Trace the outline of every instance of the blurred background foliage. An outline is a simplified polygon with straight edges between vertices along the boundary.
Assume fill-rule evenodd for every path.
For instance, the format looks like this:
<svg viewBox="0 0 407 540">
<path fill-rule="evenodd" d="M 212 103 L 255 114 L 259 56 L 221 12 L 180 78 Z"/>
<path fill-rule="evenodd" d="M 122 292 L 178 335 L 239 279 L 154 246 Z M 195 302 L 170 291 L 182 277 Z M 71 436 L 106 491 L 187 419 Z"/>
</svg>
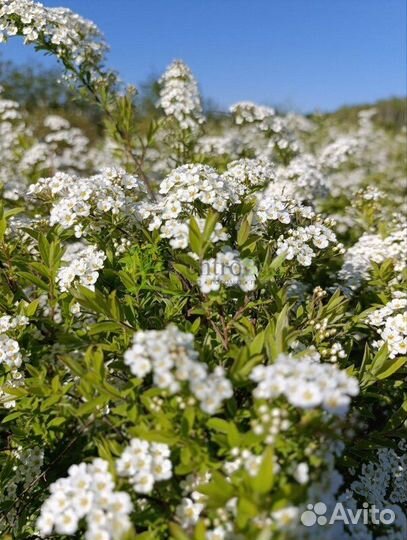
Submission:
<svg viewBox="0 0 407 540">
<path fill-rule="evenodd" d="M 35 118 L 40 122 L 47 114 L 57 114 L 67 119 L 73 125 L 81 128 L 92 143 L 101 136 L 103 131 L 102 117 L 99 109 L 70 89 L 69 84 L 63 80 L 61 72 L 56 68 L 46 68 L 39 63 L 27 65 L 18 65 L 0 56 L 0 84 L 3 89 L 3 97 L 17 101 Z M 314 120 L 320 119 L 324 121 L 330 120 L 340 127 L 342 125 L 356 125 L 358 120 L 358 113 L 362 110 L 372 106 L 376 106 L 377 112 L 374 120 L 380 127 L 391 130 L 398 130 L 403 126 L 407 126 L 407 99 L 395 97 L 371 103 L 344 106 L 335 111 L 326 113 L 315 112 L 305 115 Z M 139 86 L 136 98 L 140 117 L 150 120 L 159 114 L 156 105 L 158 98 L 158 76 L 152 75 Z M 224 114 L 214 100 L 206 98 L 203 105 L 208 118 L 214 123 Z"/>
</svg>

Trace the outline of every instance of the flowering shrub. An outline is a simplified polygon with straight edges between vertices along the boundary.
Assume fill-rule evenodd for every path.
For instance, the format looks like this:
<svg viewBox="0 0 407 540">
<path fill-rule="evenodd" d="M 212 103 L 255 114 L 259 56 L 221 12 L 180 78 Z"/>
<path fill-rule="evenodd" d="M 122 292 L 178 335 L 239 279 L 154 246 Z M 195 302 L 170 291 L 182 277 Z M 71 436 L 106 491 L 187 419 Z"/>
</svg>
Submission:
<svg viewBox="0 0 407 540">
<path fill-rule="evenodd" d="M 104 63 L 105 46 L 96 26 L 65 9 L 48 8 L 29 0 L 4 0 L 0 9 L 0 35 L 4 41 L 15 35 L 59 58 L 70 80 L 102 111 L 105 121 L 104 139 L 92 144 L 79 129 L 54 114 L 43 119 L 40 131 L 30 114 L 13 101 L 0 98 L 0 532 L 5 539 L 74 537 L 89 540 L 209 540 L 404 539 L 406 534 L 406 448 L 407 396 L 405 388 L 407 335 L 405 279 L 406 220 L 402 213 L 404 134 L 376 126 L 373 109 L 360 112 L 358 124 L 332 125 L 331 120 L 279 114 L 272 109 L 248 102 L 237 103 L 222 119 L 204 118 L 197 82 L 186 64 L 176 60 L 159 80 L 160 94 L 155 118 L 147 119 L 136 111 L 133 88 L 122 88 Z M 308 505 L 322 500 L 327 507 L 342 499 L 355 509 L 365 502 L 392 507 L 397 519 L 386 527 L 376 523 L 307 528 L 299 518 Z"/>
</svg>

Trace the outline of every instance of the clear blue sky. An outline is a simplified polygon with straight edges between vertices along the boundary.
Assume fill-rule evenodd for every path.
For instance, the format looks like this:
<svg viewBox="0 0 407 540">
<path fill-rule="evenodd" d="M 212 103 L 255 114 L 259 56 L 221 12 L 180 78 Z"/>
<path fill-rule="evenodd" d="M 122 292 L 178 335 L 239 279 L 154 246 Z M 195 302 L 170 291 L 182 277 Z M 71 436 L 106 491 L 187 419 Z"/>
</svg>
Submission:
<svg viewBox="0 0 407 540">
<path fill-rule="evenodd" d="M 373 101 L 380 98 L 406 95 L 406 0 L 42 0 L 45 5 L 54 6 L 63 5 L 96 22 L 105 35 L 111 47 L 110 63 L 127 83 L 141 83 L 153 74 L 160 74 L 172 59 L 181 58 L 189 64 L 199 81 L 204 95 L 225 106 L 244 99 L 266 104 L 285 105 L 303 111 L 319 109 L 330 110 L 342 105 Z M 0 48 L 3 58 L 23 62 L 40 56 L 14 39 Z"/>
</svg>

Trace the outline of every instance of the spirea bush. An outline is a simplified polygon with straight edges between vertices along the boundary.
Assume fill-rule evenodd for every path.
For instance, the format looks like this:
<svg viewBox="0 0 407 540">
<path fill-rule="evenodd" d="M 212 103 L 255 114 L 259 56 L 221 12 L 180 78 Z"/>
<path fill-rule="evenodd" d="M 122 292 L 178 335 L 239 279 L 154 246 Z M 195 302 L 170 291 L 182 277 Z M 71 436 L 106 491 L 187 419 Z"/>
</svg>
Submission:
<svg viewBox="0 0 407 540">
<path fill-rule="evenodd" d="M 4 42 L 17 34 L 37 49 L 57 56 L 70 83 L 104 113 L 104 138 L 92 142 L 76 127 L 60 116 L 33 117 L 16 102 L 0 98 L 0 530 L 3 539 L 72 538 L 91 540 L 374 540 L 406 540 L 407 428 L 406 355 L 407 331 L 405 278 L 406 222 L 403 210 L 405 132 L 377 127 L 373 108 L 360 112 L 357 124 L 332 122 L 329 118 L 279 114 L 271 108 L 248 102 L 234 104 L 225 115 L 204 117 L 197 81 L 183 61 L 174 61 L 158 82 L 160 95 L 153 116 L 137 109 L 135 88 L 124 88 L 104 63 L 105 45 L 97 27 L 66 9 L 48 8 L 31 0 L 2 0 L 0 10 L 0 36 Z M 319 501 L 331 509 L 338 500 L 355 510 L 364 503 L 394 510 L 393 524 L 364 523 L 306 527 L 300 514 Z"/>
</svg>

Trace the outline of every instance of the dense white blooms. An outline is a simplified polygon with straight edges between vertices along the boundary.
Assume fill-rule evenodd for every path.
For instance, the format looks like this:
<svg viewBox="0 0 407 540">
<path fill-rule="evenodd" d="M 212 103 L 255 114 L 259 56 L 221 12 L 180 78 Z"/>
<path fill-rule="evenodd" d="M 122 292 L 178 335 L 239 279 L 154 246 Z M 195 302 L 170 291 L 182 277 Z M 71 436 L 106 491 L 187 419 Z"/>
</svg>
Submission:
<svg viewBox="0 0 407 540">
<path fill-rule="evenodd" d="M 79 128 L 72 127 L 66 119 L 56 115 L 49 115 L 44 120 L 43 124 L 48 131 L 43 138 L 35 143 L 25 152 L 20 162 L 19 167 L 22 174 L 28 174 L 35 170 L 37 172 L 41 174 L 53 174 L 58 171 L 73 172 L 86 170 L 89 163 L 89 140 Z"/>
<path fill-rule="evenodd" d="M 173 170 L 161 183 L 159 189 L 159 193 L 163 196 L 163 200 L 158 203 L 156 209 L 153 205 L 151 211 L 155 210 L 163 214 L 163 219 L 170 219 L 177 218 L 181 212 L 190 210 L 193 202 L 198 201 L 214 208 L 215 210 L 222 211 L 227 208 L 231 195 L 231 193 L 226 182 L 220 174 L 214 169 L 206 165 L 194 164 L 187 164 Z"/>
<path fill-rule="evenodd" d="M 161 197 L 155 202 L 141 202 L 137 209 L 141 219 L 149 222 L 149 230 L 159 229 L 162 236 L 169 239 L 172 247 L 177 248 L 186 248 L 188 244 L 188 224 L 190 216 L 196 213 L 195 204 L 204 204 L 218 211 L 224 211 L 231 202 L 232 196 L 227 183 L 214 169 L 208 166 L 188 164 L 175 169 L 161 182 L 159 190 Z M 223 231 L 220 222 L 211 237 L 212 241 L 224 240 L 228 237 Z M 203 231 L 204 222 L 198 218 L 198 224 Z"/>
<path fill-rule="evenodd" d="M 34 43 L 40 39 L 54 49 L 57 56 L 62 57 L 66 54 L 77 66 L 86 63 L 96 65 L 104 55 L 106 47 L 96 26 L 91 22 L 84 19 L 67 8 L 48 8 L 39 3 L 32 0 L 3 0 L 0 10 L 0 41 L 5 41 L 11 36 L 19 34 L 24 36 L 25 43 Z"/>
<path fill-rule="evenodd" d="M 369 278 L 372 261 L 376 263 L 381 263 L 388 259 L 393 259 L 394 267 L 397 272 L 401 272 L 406 264 L 407 242 L 407 226 L 401 223 L 397 228 L 384 238 L 376 234 L 370 234 L 366 233 L 361 236 L 357 242 L 346 251 L 344 259 L 344 263 L 339 273 L 339 279 L 345 282 L 346 285 L 352 289 L 356 289 L 361 286 L 362 282 Z"/>
<path fill-rule="evenodd" d="M 303 205 L 296 197 L 291 189 L 286 185 L 279 182 L 273 182 L 268 185 L 266 189 L 256 194 L 256 204 L 254 208 L 255 223 L 267 224 L 271 221 L 279 221 L 280 223 L 287 224 L 291 223 L 295 217 L 310 219 L 315 218 L 315 213 L 312 207 Z"/>
<path fill-rule="evenodd" d="M 23 190 L 18 174 L 18 164 L 22 150 L 20 142 L 24 135 L 30 135 L 30 131 L 24 123 L 22 114 L 19 104 L 12 100 L 2 99 L 1 95 L 3 90 L 0 85 L 0 191 L 3 186 L 3 198 L 10 200 L 17 200 L 21 194 Z"/>
<path fill-rule="evenodd" d="M 59 479 L 50 486 L 51 494 L 42 506 L 40 515 L 37 521 L 37 526 L 42 536 L 48 536 L 55 530 L 56 534 L 72 535 L 78 530 L 79 522 L 85 518 L 87 526 L 86 540 L 119 540 L 130 527 L 129 515 L 132 510 L 131 500 L 127 493 L 115 491 L 114 480 L 108 470 L 108 462 L 96 457 L 91 464 L 82 463 L 78 465 L 73 465 L 69 468 L 67 477 Z"/>
<path fill-rule="evenodd" d="M 106 257 L 104 253 L 95 246 L 85 246 L 78 243 L 70 246 L 66 251 L 64 255 L 63 262 L 67 264 L 58 270 L 57 279 L 58 286 L 62 292 L 67 292 L 74 282 L 76 282 L 94 291 L 94 286 L 99 276 L 99 270 L 103 268 L 103 264 Z"/>
<path fill-rule="evenodd" d="M 335 169 L 339 167 L 346 162 L 350 158 L 354 156 L 358 149 L 359 144 L 359 140 L 357 137 L 344 135 L 339 137 L 334 141 L 323 148 L 319 157 L 320 163 L 325 167 Z"/>
<path fill-rule="evenodd" d="M 194 335 L 179 331 L 173 324 L 161 331 L 139 331 L 134 335 L 132 347 L 124 353 L 124 360 L 134 375 L 142 379 L 152 372 L 154 385 L 171 393 L 179 392 L 183 383 L 188 383 L 191 392 L 198 400 L 203 411 L 209 414 L 214 414 L 220 407 L 224 399 L 230 398 L 233 393 L 232 386 L 229 380 L 225 377 L 223 368 L 219 366 L 210 374 L 207 365 L 198 361 L 198 353 L 193 349 Z"/>
<path fill-rule="evenodd" d="M 198 126 L 204 122 L 204 118 L 203 114 L 198 85 L 190 69 L 186 64 L 179 60 L 175 60 L 167 69 L 160 79 L 160 93 L 159 106 L 163 109 L 166 116 L 174 118 L 181 129 L 196 130 Z"/>
<path fill-rule="evenodd" d="M 306 409 L 320 407 L 335 415 L 341 415 L 347 413 L 352 397 L 358 394 L 359 388 L 357 380 L 338 368 L 334 365 L 320 363 L 318 354 L 314 353 L 309 355 L 297 358 L 286 354 L 279 355 L 274 364 L 266 366 L 261 365 L 254 368 L 249 378 L 258 383 L 253 393 L 254 399 L 274 399 L 283 395 L 292 406 Z"/>
<path fill-rule="evenodd" d="M 249 259 L 240 259 L 239 252 L 228 247 L 221 252 L 217 253 L 215 258 L 208 259 L 203 261 L 201 267 L 201 274 L 198 281 L 199 287 L 204 294 L 208 294 L 212 291 L 218 291 L 223 284 L 227 287 L 238 286 L 244 291 L 250 291 L 255 289 L 258 270 L 253 260 Z"/>
<path fill-rule="evenodd" d="M 81 178 L 65 173 L 56 173 L 52 178 L 41 178 L 37 183 L 30 186 L 28 195 L 48 201 L 50 200 L 53 204 L 50 215 L 50 225 L 59 224 L 66 228 L 76 225 L 77 236 L 82 235 L 81 219 L 91 216 L 100 216 L 109 212 L 114 215 L 120 211 L 130 207 L 138 197 L 142 188 L 139 179 L 126 173 L 122 168 L 106 168 L 99 174 L 86 178 Z"/>
<path fill-rule="evenodd" d="M 282 166 L 278 167 L 276 174 L 278 181 L 278 186 L 282 188 L 286 195 L 298 200 L 308 199 L 312 200 L 316 197 L 324 196 L 327 192 L 327 182 L 320 165 L 317 159 L 310 154 L 303 153 L 298 156 L 293 158 L 287 166 Z"/>
<path fill-rule="evenodd" d="M 258 105 L 252 102 L 242 101 L 231 106 L 229 110 L 233 114 L 236 124 L 256 123 L 261 130 L 276 129 L 275 116 L 275 112 L 273 108 L 265 106 Z"/>
<path fill-rule="evenodd" d="M 337 241 L 335 233 L 325 225 L 319 223 L 315 223 L 304 227 L 299 227 L 295 229 L 291 229 L 285 234 L 280 236 L 277 243 L 277 255 L 285 254 L 287 260 L 291 260 L 296 259 L 301 266 L 310 266 L 317 253 L 315 250 L 321 250 L 326 249 L 331 246 L 339 250 L 343 248 Z"/>
<path fill-rule="evenodd" d="M 13 317 L 9 315 L 0 316 L 0 365 L 7 366 L 8 369 L 2 384 L 0 384 L 0 404 L 7 409 L 16 406 L 15 396 L 9 392 L 11 389 L 24 385 L 24 373 L 17 368 L 21 367 L 23 359 L 19 344 L 17 340 L 10 337 L 6 332 L 12 332 L 28 325 L 29 320 L 26 316 L 20 315 Z"/>
<path fill-rule="evenodd" d="M 276 180 L 276 173 L 274 165 L 269 161 L 257 159 L 241 159 L 230 162 L 228 165 L 227 169 L 222 176 L 226 181 L 230 187 L 231 193 L 240 197 L 246 193 L 254 189 L 265 185 Z M 236 198 L 237 202 L 240 199 Z"/>
<path fill-rule="evenodd" d="M 27 317 L 19 315 L 19 316 L 12 317 L 8 315 L 0 316 L 0 365 L 4 364 L 11 368 L 17 368 L 21 366 L 22 362 L 22 357 L 18 341 L 9 337 L 6 333 L 13 330 L 26 326 L 29 322 Z"/>
<path fill-rule="evenodd" d="M 123 452 L 121 456 L 116 463 L 116 468 L 119 475 L 128 478 L 135 491 L 138 493 L 148 494 L 153 490 L 155 482 L 167 480 L 172 477 L 172 464 L 170 459 L 170 449 L 166 444 L 156 443 L 150 443 L 141 439 L 133 438 Z"/>
<path fill-rule="evenodd" d="M 122 93 L 119 79 L 104 67 L 105 46 L 95 25 L 63 8 L 48 8 L 31 0 L 1 0 L 0 5 L 0 42 L 18 34 L 28 43 L 57 57 L 85 93 L 89 90 L 106 120 L 104 131 L 78 127 L 56 114 L 45 116 L 0 95 L 0 277 L 0 412 L 5 424 L 0 454 L 0 506 L 6 517 L 0 525 L 0 536 L 69 536 L 89 540 L 123 540 L 128 537 L 165 538 L 172 535 L 211 540 L 282 538 L 313 540 L 405 540 L 407 527 L 401 525 L 407 500 L 407 447 L 398 441 L 403 428 L 403 355 L 407 354 L 407 295 L 401 293 L 407 236 L 406 222 L 391 213 L 402 204 L 404 129 L 396 135 L 373 124 L 372 110 L 360 112 L 357 126 L 328 115 L 312 120 L 249 102 L 236 103 L 227 114 L 215 112 L 206 120 L 196 79 L 183 61 L 173 61 L 159 81 L 157 111 L 152 115 L 147 102 L 137 111 L 132 88 Z M 364 500 L 400 510 L 400 520 L 387 530 L 338 527 L 303 531 L 299 512 L 319 500 L 334 504 L 344 479 L 338 471 L 360 455 L 368 456 L 358 476 L 348 466 L 343 496 L 354 510 Z M 387 342 L 393 369 L 374 380 L 360 354 L 365 344 L 376 350 Z M 68 461 L 69 450 L 75 448 L 86 456 L 96 448 L 104 458 L 74 465 L 44 493 L 43 488 Z M 94 291 L 97 282 L 112 309 L 82 308 L 74 287 Z M 391 258 L 392 262 L 353 299 L 350 290 L 369 278 L 373 264 Z M 335 273 L 343 249 L 334 231 L 350 246 L 338 277 Z M 82 378 L 72 362 L 80 363 L 89 376 Z M 44 254 L 44 237 L 56 248 Z M 77 118 L 70 107 L 62 114 Z M 88 110 L 81 126 L 94 115 Z M 166 323 L 177 320 L 181 328 Z"/>
<path fill-rule="evenodd" d="M 221 134 L 217 135 L 208 135 L 200 137 L 197 142 L 197 147 L 200 153 L 210 156 L 218 156 L 227 155 L 231 158 L 240 156 L 244 151 L 244 144 L 237 128 L 233 128 L 228 130 Z"/>
<path fill-rule="evenodd" d="M 390 358 L 394 358 L 398 355 L 407 355 L 407 299 L 405 294 L 401 293 L 395 293 L 395 297 L 382 308 L 376 310 L 367 317 L 368 324 L 374 327 L 379 334 L 381 339 L 372 343 L 376 347 L 380 347 L 387 342 Z"/>
<path fill-rule="evenodd" d="M 18 329 L 16 328 L 28 326 L 29 320 L 26 316 L 22 315 L 13 316 L 5 315 L 0 317 L 0 333 L 5 333 L 11 330 Z"/>
</svg>

